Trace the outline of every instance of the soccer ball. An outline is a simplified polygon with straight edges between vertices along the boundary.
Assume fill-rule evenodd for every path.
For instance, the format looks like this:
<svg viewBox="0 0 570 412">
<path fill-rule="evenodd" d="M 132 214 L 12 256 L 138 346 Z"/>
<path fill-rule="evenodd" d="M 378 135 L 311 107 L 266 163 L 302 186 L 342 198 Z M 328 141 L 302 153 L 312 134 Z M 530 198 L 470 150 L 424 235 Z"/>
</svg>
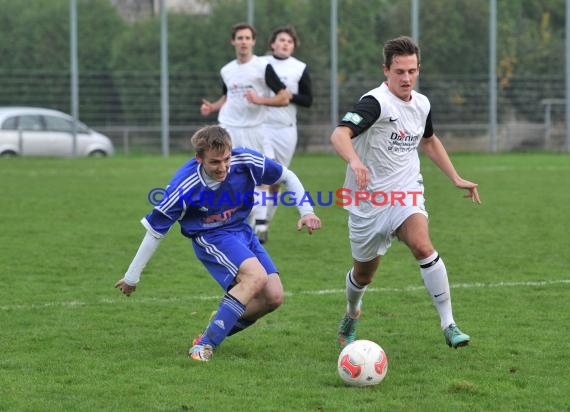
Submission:
<svg viewBox="0 0 570 412">
<path fill-rule="evenodd" d="M 350 386 L 370 386 L 378 384 L 385 378 L 388 370 L 388 359 L 383 349 L 377 344 L 369 340 L 356 340 L 345 347 L 341 352 L 338 359 L 338 372 L 343 381 Z"/>
</svg>

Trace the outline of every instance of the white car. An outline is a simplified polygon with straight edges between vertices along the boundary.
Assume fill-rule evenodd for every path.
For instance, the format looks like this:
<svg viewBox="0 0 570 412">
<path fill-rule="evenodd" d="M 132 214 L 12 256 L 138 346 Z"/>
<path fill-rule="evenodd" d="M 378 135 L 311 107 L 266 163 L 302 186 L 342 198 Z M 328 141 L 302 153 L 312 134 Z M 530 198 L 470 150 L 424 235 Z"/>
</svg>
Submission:
<svg viewBox="0 0 570 412">
<path fill-rule="evenodd" d="M 0 156 L 59 156 L 69 157 L 73 156 L 74 139 L 73 134 L 73 118 L 65 113 L 50 109 L 30 107 L 0 107 Z M 114 148 L 110 139 L 77 121 L 76 134 L 76 156 L 109 156 L 114 154 Z"/>
</svg>

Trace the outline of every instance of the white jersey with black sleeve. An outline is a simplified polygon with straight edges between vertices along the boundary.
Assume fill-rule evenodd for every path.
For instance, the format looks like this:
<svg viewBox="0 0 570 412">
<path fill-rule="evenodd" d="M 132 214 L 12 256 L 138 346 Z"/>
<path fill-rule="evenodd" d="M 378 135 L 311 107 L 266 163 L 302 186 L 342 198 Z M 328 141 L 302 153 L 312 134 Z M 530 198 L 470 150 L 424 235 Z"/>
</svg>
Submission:
<svg viewBox="0 0 570 412">
<path fill-rule="evenodd" d="M 370 175 L 367 190 L 371 195 L 375 192 L 382 192 L 389 196 L 392 192 L 405 191 L 409 188 L 416 188 L 418 183 L 422 181 L 419 158 L 417 149 L 422 138 L 430 138 L 433 134 L 430 103 L 427 97 L 412 90 L 410 101 L 404 101 L 393 94 L 385 82 L 380 86 L 363 95 L 352 111 L 347 113 L 340 122 L 341 126 L 349 127 L 354 133 L 353 146 L 363 164 L 369 169 Z M 363 217 L 375 216 L 390 205 L 390 201 L 384 206 L 376 205 L 369 201 L 359 201 L 357 206 L 355 200 L 355 193 L 358 189 L 352 169 L 348 167 L 344 184 L 345 194 L 351 193 L 352 201 L 345 207 L 350 213 Z"/>
<path fill-rule="evenodd" d="M 262 57 L 272 66 L 282 82 L 286 85 L 287 89 L 295 96 L 299 93 L 299 83 L 305 72 L 307 65 L 294 57 L 291 56 L 284 59 L 277 58 L 272 55 Z M 297 122 L 297 104 L 290 104 L 283 107 L 268 107 L 265 122 L 270 127 L 277 127 L 294 126 Z"/>
<path fill-rule="evenodd" d="M 226 100 L 219 112 L 218 117 L 218 121 L 221 125 L 233 127 L 253 127 L 261 125 L 265 117 L 266 106 L 250 103 L 246 98 L 244 93 L 248 90 L 253 90 L 258 96 L 269 97 L 272 91 L 266 80 L 266 69 L 268 64 L 266 60 L 254 55 L 251 60 L 245 63 L 239 63 L 236 59 L 223 66 L 220 72 L 224 86 L 226 96 Z"/>
</svg>

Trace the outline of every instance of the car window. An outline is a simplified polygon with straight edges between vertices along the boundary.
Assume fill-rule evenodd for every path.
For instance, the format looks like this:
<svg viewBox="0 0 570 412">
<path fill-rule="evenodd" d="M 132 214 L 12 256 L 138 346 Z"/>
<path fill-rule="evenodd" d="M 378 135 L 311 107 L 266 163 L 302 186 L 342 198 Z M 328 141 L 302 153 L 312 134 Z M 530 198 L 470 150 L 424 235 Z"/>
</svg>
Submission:
<svg viewBox="0 0 570 412">
<path fill-rule="evenodd" d="M 84 124 L 80 122 L 77 122 L 77 131 L 80 133 L 89 133 L 89 128 Z"/>
<path fill-rule="evenodd" d="M 2 127 L 3 130 L 17 130 L 17 117 L 14 116 L 7 119 L 3 122 Z"/>
<path fill-rule="evenodd" d="M 45 124 L 46 122 L 46 127 L 48 131 L 73 133 L 73 126 L 72 121 L 58 117 L 52 116 L 44 116 Z M 88 128 L 84 125 L 78 121 L 77 126 L 77 133 L 88 133 Z"/>
<path fill-rule="evenodd" d="M 58 117 L 52 116 L 44 116 L 45 121 L 47 130 L 50 131 L 61 132 L 65 132 L 72 133 L 72 125 L 70 121 Z"/>
<path fill-rule="evenodd" d="M 42 117 L 38 115 L 23 115 L 18 117 L 18 127 L 23 130 L 34 131 L 39 131 L 44 130 L 42 119 Z"/>
<path fill-rule="evenodd" d="M 82 123 L 78 121 L 77 124 L 77 132 L 80 133 L 89 133 L 89 128 L 85 125 Z"/>
</svg>

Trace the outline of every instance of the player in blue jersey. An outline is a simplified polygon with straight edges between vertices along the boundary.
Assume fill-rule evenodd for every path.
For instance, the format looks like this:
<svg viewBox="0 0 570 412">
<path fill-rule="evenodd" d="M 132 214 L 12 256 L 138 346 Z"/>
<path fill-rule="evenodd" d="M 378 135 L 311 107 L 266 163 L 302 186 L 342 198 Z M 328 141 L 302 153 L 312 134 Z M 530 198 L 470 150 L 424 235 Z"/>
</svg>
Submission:
<svg viewBox="0 0 570 412">
<path fill-rule="evenodd" d="M 253 204 L 258 200 L 254 193 L 256 185 L 284 183 L 297 199 L 302 199 L 305 192 L 302 184 L 294 173 L 285 167 L 255 151 L 243 148 L 232 149 L 232 141 L 227 131 L 219 126 L 206 126 L 195 133 L 190 139 L 197 155 L 177 171 L 167 188 L 163 201 L 141 220 L 147 232 L 135 256 L 123 278 L 114 285 L 128 296 L 135 291 L 143 269 L 172 225 L 178 221 L 183 235 L 191 239 L 196 255 L 218 283 L 226 292 L 207 328 L 189 351 L 189 357 L 199 361 L 208 361 L 212 358 L 214 349 L 227 337 L 252 325 L 256 320 L 278 308 L 283 300 L 283 289 L 277 269 L 266 251 L 259 242 L 247 220 Z M 308 203 L 297 204 L 301 217 L 297 224 L 298 231 L 307 226 L 309 234 L 320 228 L 321 222 Z"/>
</svg>

